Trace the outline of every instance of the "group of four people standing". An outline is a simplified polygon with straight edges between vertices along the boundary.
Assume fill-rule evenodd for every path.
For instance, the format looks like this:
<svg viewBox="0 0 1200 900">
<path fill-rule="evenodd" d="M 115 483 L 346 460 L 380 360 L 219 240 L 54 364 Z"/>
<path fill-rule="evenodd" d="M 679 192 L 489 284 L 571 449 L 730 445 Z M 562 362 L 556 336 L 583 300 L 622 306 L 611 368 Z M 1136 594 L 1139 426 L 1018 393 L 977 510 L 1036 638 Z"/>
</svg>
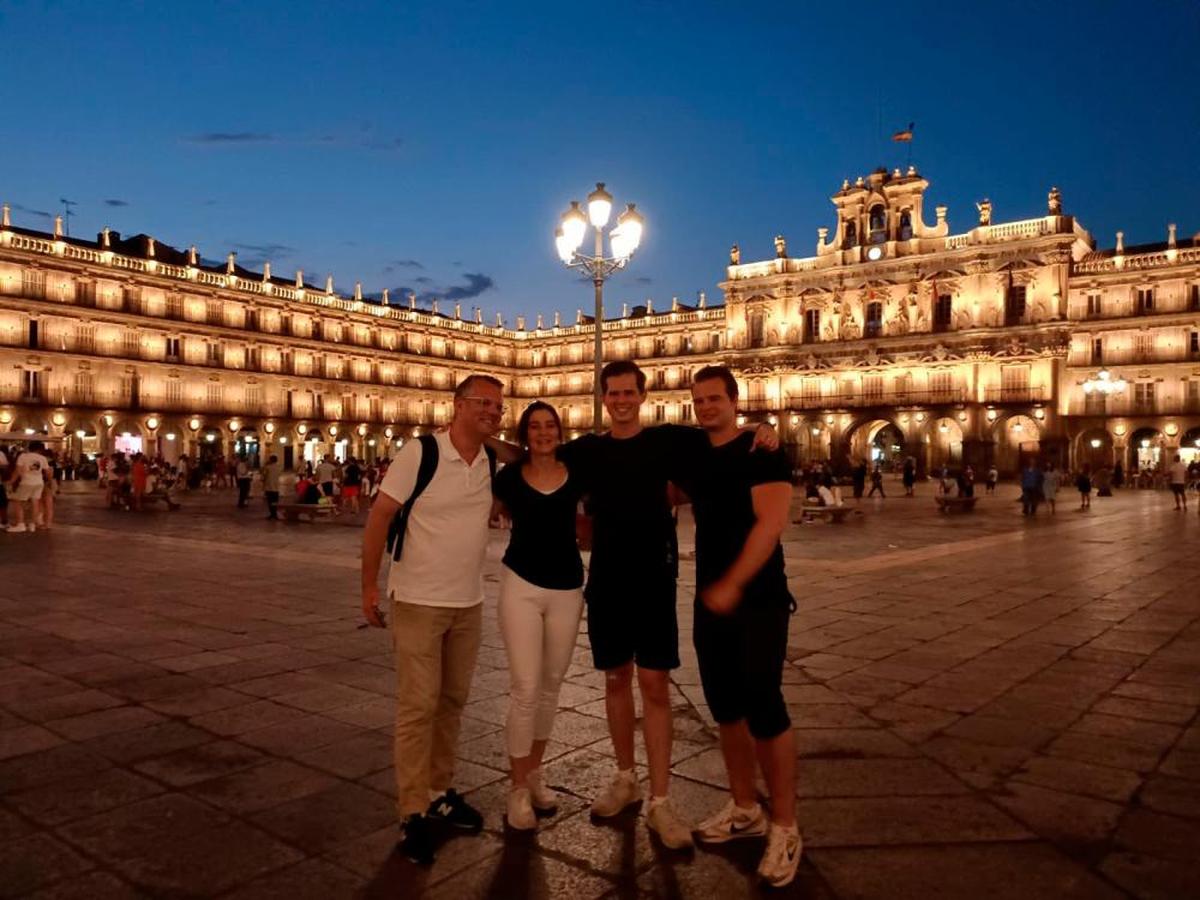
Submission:
<svg viewBox="0 0 1200 900">
<path fill-rule="evenodd" d="M 506 816 L 510 828 L 529 829 L 557 804 L 541 769 L 563 678 L 572 658 L 585 601 L 593 662 L 605 674 L 605 707 L 618 770 L 591 806 L 593 816 L 613 817 L 643 799 L 636 772 L 634 680 L 641 694 L 649 787 L 646 824 L 669 849 L 738 838 L 768 836 L 759 875 L 778 887 L 794 879 L 802 848 L 795 817 L 795 746 L 781 684 L 792 598 L 788 590 L 779 538 L 787 523 L 791 492 L 787 460 L 736 425 L 737 383 L 727 368 L 712 365 L 695 372 L 691 394 L 700 429 L 666 425 L 643 429 L 639 411 L 646 397 L 645 375 L 632 361 L 606 365 L 600 383 L 612 430 L 566 442 L 554 407 L 537 400 L 523 411 L 518 427 L 519 448 L 494 440 L 503 412 L 502 384 L 489 376 L 472 375 L 457 386 L 450 429 L 405 446 L 389 470 L 364 530 L 362 601 L 367 622 L 381 628 L 390 612 L 397 673 L 395 767 L 405 855 L 423 864 L 433 860 L 435 822 L 478 832 L 483 818 L 452 787 L 455 745 L 482 637 L 482 565 L 491 517 L 501 514 L 512 522 L 497 613 L 509 661 L 512 687 L 506 734 L 512 777 Z M 677 550 L 672 503 L 691 502 L 695 513 L 697 585 L 693 636 L 706 700 L 717 724 L 732 795 L 727 805 L 693 829 L 682 821 L 668 800 L 672 731 L 669 672 L 680 665 L 676 608 Z M 575 536 L 576 505 L 585 498 L 594 525 L 587 586 Z M 388 574 L 386 606 L 381 606 L 377 570 L 390 534 L 393 561 Z M 758 804 L 755 784 L 756 762 L 761 765 L 770 796 L 769 817 Z M 771 446 L 777 438 L 770 429 L 762 437 Z"/>
</svg>

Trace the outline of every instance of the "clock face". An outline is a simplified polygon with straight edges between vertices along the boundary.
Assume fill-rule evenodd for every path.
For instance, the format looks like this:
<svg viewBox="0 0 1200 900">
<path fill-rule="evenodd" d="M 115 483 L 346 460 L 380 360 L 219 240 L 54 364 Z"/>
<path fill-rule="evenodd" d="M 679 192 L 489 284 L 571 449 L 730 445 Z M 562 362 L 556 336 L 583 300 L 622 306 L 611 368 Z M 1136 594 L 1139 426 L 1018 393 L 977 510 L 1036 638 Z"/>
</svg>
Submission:
<svg viewBox="0 0 1200 900">
<path fill-rule="evenodd" d="M 882 248 L 875 246 L 869 249 L 867 254 L 869 261 L 878 261 L 882 256 Z"/>
</svg>

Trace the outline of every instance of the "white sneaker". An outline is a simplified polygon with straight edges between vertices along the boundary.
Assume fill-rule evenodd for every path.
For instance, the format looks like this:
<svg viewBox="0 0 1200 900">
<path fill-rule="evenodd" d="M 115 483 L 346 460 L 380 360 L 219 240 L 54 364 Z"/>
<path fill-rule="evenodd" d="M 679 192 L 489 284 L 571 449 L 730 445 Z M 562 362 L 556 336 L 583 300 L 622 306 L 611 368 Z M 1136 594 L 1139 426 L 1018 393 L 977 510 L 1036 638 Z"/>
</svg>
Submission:
<svg viewBox="0 0 1200 900">
<path fill-rule="evenodd" d="M 761 807 L 757 802 L 748 808 L 740 808 L 731 799 L 721 810 L 698 824 L 695 830 L 695 837 L 700 841 L 706 843 L 723 843 L 732 840 L 763 836 L 767 831 L 767 821 Z"/>
<path fill-rule="evenodd" d="M 532 804 L 535 811 L 546 813 L 556 810 L 558 805 L 558 795 L 544 783 L 544 774 L 540 767 L 528 773 L 527 782 L 531 796 Z"/>
<path fill-rule="evenodd" d="M 768 830 L 767 846 L 757 871 L 760 877 L 772 887 L 782 887 L 790 884 L 795 877 L 803 849 L 803 843 L 796 825 L 786 828 L 771 823 Z"/>
<path fill-rule="evenodd" d="M 23 523 L 19 525 L 9 525 L 6 530 L 9 532 L 25 532 L 27 529 Z"/>
<path fill-rule="evenodd" d="M 508 795 L 506 819 L 510 827 L 517 830 L 531 830 L 536 828 L 537 822 L 531 800 L 531 793 L 529 788 L 512 788 Z"/>
<path fill-rule="evenodd" d="M 603 818 L 615 816 L 641 799 L 636 777 L 635 769 L 625 772 L 619 771 L 609 784 L 594 801 L 591 808 L 592 815 Z"/>
<path fill-rule="evenodd" d="M 665 847 L 674 850 L 694 847 L 691 829 L 680 820 L 667 798 L 656 798 L 651 800 L 647 816 L 647 825 L 659 838 Z"/>
</svg>

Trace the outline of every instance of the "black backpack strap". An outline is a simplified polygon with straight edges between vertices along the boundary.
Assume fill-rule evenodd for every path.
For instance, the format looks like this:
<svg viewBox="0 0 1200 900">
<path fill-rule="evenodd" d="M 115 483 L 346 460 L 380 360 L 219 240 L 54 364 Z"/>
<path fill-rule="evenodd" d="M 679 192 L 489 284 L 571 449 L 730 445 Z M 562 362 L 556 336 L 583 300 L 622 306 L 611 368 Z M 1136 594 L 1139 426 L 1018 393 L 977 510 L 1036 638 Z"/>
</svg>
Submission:
<svg viewBox="0 0 1200 900">
<path fill-rule="evenodd" d="M 439 453 L 436 437 L 430 434 L 424 434 L 417 437 L 421 447 L 421 457 L 413 490 L 394 517 L 388 529 L 387 548 L 394 562 L 400 559 L 408 520 L 413 504 L 429 485 L 436 471 L 439 460 Z"/>
<path fill-rule="evenodd" d="M 490 476 L 494 480 L 496 474 L 497 464 L 497 455 L 495 450 L 491 447 L 485 444 L 483 448 L 487 456 Z"/>
</svg>

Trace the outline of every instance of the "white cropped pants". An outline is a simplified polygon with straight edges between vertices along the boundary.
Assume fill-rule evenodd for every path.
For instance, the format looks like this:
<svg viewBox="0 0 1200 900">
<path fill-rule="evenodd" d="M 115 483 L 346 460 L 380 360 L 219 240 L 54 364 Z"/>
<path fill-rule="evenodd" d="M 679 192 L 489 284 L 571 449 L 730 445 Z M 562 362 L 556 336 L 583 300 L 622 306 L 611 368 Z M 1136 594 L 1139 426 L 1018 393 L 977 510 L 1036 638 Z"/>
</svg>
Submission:
<svg viewBox="0 0 1200 900">
<path fill-rule="evenodd" d="M 556 590 L 542 588 L 529 583 L 505 566 L 502 571 L 498 610 L 499 625 L 508 657 L 511 680 L 511 693 L 506 732 L 509 754 L 517 759 L 529 756 L 534 740 L 546 740 L 550 736 L 561 684 L 574 652 L 583 606 L 582 589 Z"/>
</svg>

